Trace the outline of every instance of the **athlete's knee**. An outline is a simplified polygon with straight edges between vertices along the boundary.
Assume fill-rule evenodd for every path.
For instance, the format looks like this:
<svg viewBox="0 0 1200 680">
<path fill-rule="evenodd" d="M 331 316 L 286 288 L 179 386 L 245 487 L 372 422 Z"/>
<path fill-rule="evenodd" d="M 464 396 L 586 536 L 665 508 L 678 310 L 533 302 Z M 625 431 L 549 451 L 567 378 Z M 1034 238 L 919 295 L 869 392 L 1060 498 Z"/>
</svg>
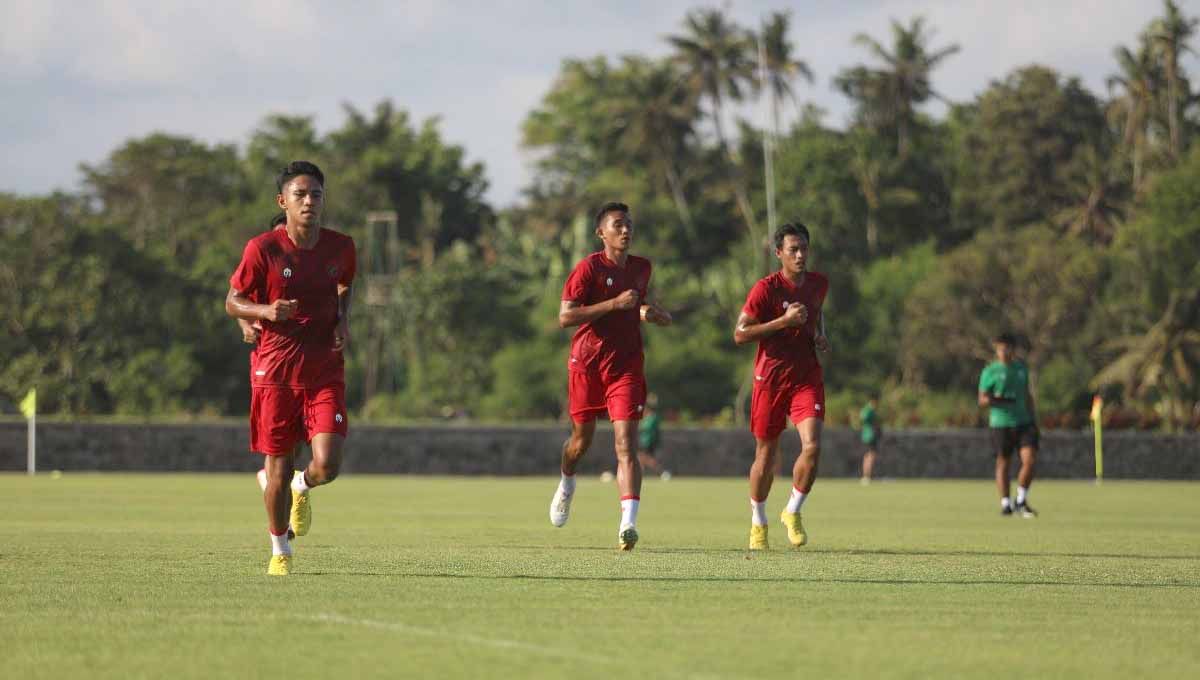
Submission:
<svg viewBox="0 0 1200 680">
<path fill-rule="evenodd" d="M 631 438 L 621 437 L 617 437 L 615 441 L 615 447 L 616 455 L 619 460 L 632 459 L 636 459 L 636 447 L 631 440 Z"/>
<path fill-rule="evenodd" d="M 800 456 L 811 461 L 815 461 L 819 459 L 821 450 L 821 446 L 819 440 L 803 441 Z"/>
<path fill-rule="evenodd" d="M 339 476 L 340 470 L 340 461 L 328 460 L 315 460 L 305 473 L 309 476 L 308 482 L 314 485 L 320 485 L 327 484 L 335 480 Z"/>
</svg>

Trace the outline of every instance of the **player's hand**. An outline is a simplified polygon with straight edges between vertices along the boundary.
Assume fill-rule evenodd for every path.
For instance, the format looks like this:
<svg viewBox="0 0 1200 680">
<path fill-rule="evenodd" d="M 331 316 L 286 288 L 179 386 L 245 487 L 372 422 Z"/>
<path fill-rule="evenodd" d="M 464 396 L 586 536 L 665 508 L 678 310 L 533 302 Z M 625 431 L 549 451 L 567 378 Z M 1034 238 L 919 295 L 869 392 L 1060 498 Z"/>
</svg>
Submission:
<svg viewBox="0 0 1200 680">
<path fill-rule="evenodd" d="M 350 336 L 349 325 L 345 320 L 341 320 L 336 325 L 334 331 L 334 343 L 333 347 L 334 351 L 343 352 L 349 344 Z"/>
<path fill-rule="evenodd" d="M 274 322 L 279 322 L 288 320 L 294 315 L 298 306 L 298 300 L 293 299 L 289 300 L 279 299 L 267 305 L 263 315 L 263 319 Z"/>
<path fill-rule="evenodd" d="M 643 313 L 643 319 L 647 322 L 662 326 L 667 326 L 671 324 L 673 320 L 671 314 L 657 305 L 649 304 L 642 307 Z"/>
<path fill-rule="evenodd" d="M 636 290 L 631 289 L 625 291 L 613 299 L 613 305 L 615 310 L 628 310 L 633 309 L 638 306 L 639 296 Z"/>
<path fill-rule="evenodd" d="M 255 345 L 258 342 L 262 328 L 258 322 L 251 322 L 245 319 L 238 318 L 238 322 L 243 334 L 243 341 L 247 344 Z"/>
<path fill-rule="evenodd" d="M 782 318 L 785 320 L 785 325 L 789 327 L 800 327 L 807 321 L 808 317 L 807 309 L 804 304 L 796 303 L 790 303 Z"/>
<path fill-rule="evenodd" d="M 830 344 L 826 336 L 822 335 L 817 335 L 815 338 L 815 346 L 818 351 L 825 353 L 830 352 Z"/>
</svg>

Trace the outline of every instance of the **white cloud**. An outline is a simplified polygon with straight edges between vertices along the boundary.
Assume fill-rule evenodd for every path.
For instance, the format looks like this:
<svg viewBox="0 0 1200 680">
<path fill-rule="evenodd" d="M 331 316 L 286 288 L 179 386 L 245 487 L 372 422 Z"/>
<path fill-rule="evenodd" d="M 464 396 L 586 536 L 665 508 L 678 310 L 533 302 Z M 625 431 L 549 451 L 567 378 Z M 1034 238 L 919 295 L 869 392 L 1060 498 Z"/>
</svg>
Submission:
<svg viewBox="0 0 1200 680">
<path fill-rule="evenodd" d="M 0 190 L 39 192 L 74 184 L 79 161 L 96 162 L 128 138 L 163 129 L 212 141 L 244 141 L 258 121 L 271 112 L 315 115 L 322 131 L 341 124 L 343 100 L 365 109 L 388 97 L 419 120 L 439 114 L 445 138 L 465 146 L 469 159 L 486 162 L 494 202 L 508 204 L 529 180 L 525 156 L 518 148 L 520 123 L 548 89 L 563 58 L 635 52 L 665 55 L 664 36 L 678 31 L 688 7 L 715 2 L 621 0 L 609 3 L 571 2 L 353 2 L 336 5 L 315 0 L 70 2 L 66 0 L 0 0 L 0 85 L 9 96 L 0 115 Z M 792 8 L 795 51 L 817 71 L 818 84 L 798 87 L 800 97 L 830 110 L 832 123 L 844 119 L 849 104 L 829 86 L 837 70 L 869 58 L 850 38 L 861 31 L 887 42 L 891 20 L 924 15 L 936 32 L 933 45 L 961 44 L 964 51 L 948 59 L 935 76 L 935 87 L 954 100 L 969 99 L 1019 66 L 1038 61 L 1076 76 L 1101 95 L 1116 44 L 1132 44 L 1149 19 L 1162 11 L 1157 2 L 990 0 L 869 0 L 840 4 L 756 0 L 732 3 L 729 11 L 746 26 L 773 10 Z M 1188 15 L 1200 15 L 1200 0 L 1181 2 Z"/>
</svg>

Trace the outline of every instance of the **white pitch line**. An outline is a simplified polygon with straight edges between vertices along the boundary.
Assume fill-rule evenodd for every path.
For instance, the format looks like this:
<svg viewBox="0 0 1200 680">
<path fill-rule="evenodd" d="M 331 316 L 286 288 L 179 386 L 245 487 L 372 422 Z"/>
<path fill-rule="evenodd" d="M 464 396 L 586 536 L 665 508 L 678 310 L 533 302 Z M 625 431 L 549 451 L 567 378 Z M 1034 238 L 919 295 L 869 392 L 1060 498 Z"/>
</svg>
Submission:
<svg viewBox="0 0 1200 680">
<path fill-rule="evenodd" d="M 552 657 L 610 665 L 619 662 L 614 659 L 578 653 L 512 640 L 497 638 L 490 638 L 467 634 L 442 631 L 403 623 L 346 617 L 336 614 L 323 613 L 308 618 L 321 622 L 354 625 L 380 629 L 427 637 L 447 639 L 503 649 L 524 651 Z"/>
</svg>

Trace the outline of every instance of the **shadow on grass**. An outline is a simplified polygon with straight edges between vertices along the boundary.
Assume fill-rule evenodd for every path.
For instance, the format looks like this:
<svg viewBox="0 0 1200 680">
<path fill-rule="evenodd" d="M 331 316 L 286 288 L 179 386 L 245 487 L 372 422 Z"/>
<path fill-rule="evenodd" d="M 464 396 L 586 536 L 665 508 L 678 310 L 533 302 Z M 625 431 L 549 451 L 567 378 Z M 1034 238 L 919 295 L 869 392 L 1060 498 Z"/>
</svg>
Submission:
<svg viewBox="0 0 1200 680">
<path fill-rule="evenodd" d="M 638 583 L 752 583 L 756 582 L 779 583 L 821 583 L 863 585 L 919 586 L 923 585 L 1002 586 L 1102 587 L 1137 588 L 1181 588 L 1200 589 L 1200 582 L 1160 583 L 1032 580 L 961 579 L 931 580 L 909 579 L 871 579 L 791 577 L 716 577 L 634 576 L 579 576 L 565 575 L 559 576 L 520 574 L 477 574 L 439 573 L 337 571 L 333 572 L 306 572 L 305 576 L 362 576 L 403 578 L 514 581 L 603 582 Z"/>
<path fill-rule="evenodd" d="M 778 550 L 773 552 L 793 552 L 797 554 L 868 555 L 895 556 L 968 556 L 991 557 L 1056 557 L 1110 559 L 1126 559 L 1156 561 L 1177 560 L 1192 560 L 1200 563 L 1200 555 L 1131 554 L 1105 553 L 993 551 L 981 550 L 934 550 L 856 549 L 804 548 L 792 551 Z M 669 554 L 713 554 L 746 553 L 744 548 L 725 548 L 649 547 L 638 549 L 638 553 Z M 544 551 L 548 550 L 563 551 L 614 552 L 614 548 L 593 545 L 585 546 L 509 545 L 493 544 L 477 546 L 483 548 L 530 550 Z"/>
</svg>

